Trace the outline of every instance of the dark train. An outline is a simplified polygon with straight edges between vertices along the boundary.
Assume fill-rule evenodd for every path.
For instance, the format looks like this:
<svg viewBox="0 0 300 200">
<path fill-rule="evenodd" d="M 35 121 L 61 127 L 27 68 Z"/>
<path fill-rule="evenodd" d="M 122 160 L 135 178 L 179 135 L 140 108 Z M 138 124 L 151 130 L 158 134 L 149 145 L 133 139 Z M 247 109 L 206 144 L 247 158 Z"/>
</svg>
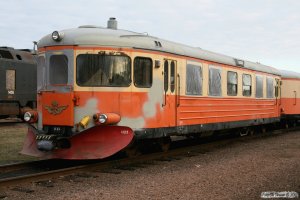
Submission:
<svg viewBox="0 0 300 200">
<path fill-rule="evenodd" d="M 284 73 L 274 68 L 257 63 L 243 60 L 184 45 L 143 34 L 117 29 L 117 22 L 111 17 L 107 28 L 92 26 L 82 26 L 74 29 L 55 31 L 41 39 L 38 43 L 39 74 L 37 111 L 30 111 L 25 114 L 24 119 L 31 124 L 22 152 L 27 155 L 40 156 L 47 158 L 82 159 L 104 158 L 124 149 L 134 141 L 158 140 L 162 145 L 168 145 L 171 136 L 208 136 L 223 130 L 238 130 L 241 135 L 245 135 L 255 127 L 262 127 L 280 123 L 283 115 L 293 119 L 300 114 L 299 90 L 300 84 L 300 76 L 296 74 Z"/>
<path fill-rule="evenodd" d="M 23 119 L 23 115 L 26 111 L 31 110 L 36 108 L 36 88 L 37 64 L 35 56 L 30 50 L 18 50 L 13 48 L 7 47 L 0 47 L 0 119 L 11 117 L 19 117 Z"/>
</svg>

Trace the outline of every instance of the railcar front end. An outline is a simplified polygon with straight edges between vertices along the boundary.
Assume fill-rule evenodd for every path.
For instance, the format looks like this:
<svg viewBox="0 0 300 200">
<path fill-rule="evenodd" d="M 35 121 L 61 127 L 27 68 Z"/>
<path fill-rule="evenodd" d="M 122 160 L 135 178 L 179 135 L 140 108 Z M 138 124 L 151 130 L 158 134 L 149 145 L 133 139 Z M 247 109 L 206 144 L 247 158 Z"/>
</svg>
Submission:
<svg viewBox="0 0 300 200">
<path fill-rule="evenodd" d="M 76 159 L 89 159 L 104 158 L 114 154 L 127 146 L 133 139 L 133 130 L 127 126 L 117 125 L 121 120 L 121 112 L 128 110 L 129 105 L 125 102 L 130 93 L 128 86 L 131 82 L 131 74 L 130 57 L 123 52 L 115 52 L 103 49 L 102 50 L 84 49 L 73 46 L 52 46 L 50 47 L 44 47 L 39 49 L 38 94 L 38 105 L 37 112 L 27 112 L 24 119 L 33 125 L 29 129 L 28 134 L 22 152 L 27 155 L 40 156 L 51 158 Z"/>
</svg>

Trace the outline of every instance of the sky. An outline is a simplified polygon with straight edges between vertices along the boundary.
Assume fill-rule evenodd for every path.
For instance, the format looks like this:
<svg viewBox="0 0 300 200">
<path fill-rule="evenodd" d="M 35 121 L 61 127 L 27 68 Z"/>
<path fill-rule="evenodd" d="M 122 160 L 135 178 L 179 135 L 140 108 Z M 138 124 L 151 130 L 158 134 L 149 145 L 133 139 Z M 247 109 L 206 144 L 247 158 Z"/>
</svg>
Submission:
<svg viewBox="0 0 300 200">
<path fill-rule="evenodd" d="M 55 30 L 61 30 L 77 27 L 81 25 L 89 25 L 106 26 L 109 17 L 116 17 L 118 22 L 118 28 L 143 33 L 172 41 L 181 43 L 242 59 L 260 63 L 280 69 L 295 71 L 300 73 L 300 0 L 294 0 L 177 0 L 124 0 L 61 0 L 57 1 L 33 0 L 0 0 L 0 46 L 8 46 L 16 48 L 33 48 L 32 41 L 36 41 Z"/>
</svg>

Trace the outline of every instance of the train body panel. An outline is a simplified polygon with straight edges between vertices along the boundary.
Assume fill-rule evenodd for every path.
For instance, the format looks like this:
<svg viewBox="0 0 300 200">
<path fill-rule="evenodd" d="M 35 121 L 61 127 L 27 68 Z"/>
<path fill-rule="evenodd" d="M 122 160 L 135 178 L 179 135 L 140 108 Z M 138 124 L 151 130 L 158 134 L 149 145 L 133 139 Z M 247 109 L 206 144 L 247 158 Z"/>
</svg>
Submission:
<svg viewBox="0 0 300 200">
<path fill-rule="evenodd" d="M 300 118 L 300 74 L 293 72 L 286 71 L 282 71 L 282 84 L 281 105 L 281 109 L 282 115 L 288 116 L 291 117 L 295 117 Z"/>
<path fill-rule="evenodd" d="M 2 77 L 0 80 L 0 117 L 16 116 L 20 116 L 23 108 L 27 107 L 32 109 L 36 107 L 36 61 L 34 56 L 29 52 L 20 50 L 16 50 L 12 48 L 0 48 L 0 77 Z"/>
<path fill-rule="evenodd" d="M 77 29 L 65 30 L 63 34 L 56 32 L 43 38 L 39 43 L 39 73 L 41 78 L 38 82 L 38 112 L 30 116 L 37 115 L 37 125 L 35 131 L 29 133 L 23 152 L 33 153 L 47 151 L 47 156 L 71 159 L 80 159 L 80 154 L 83 159 L 102 157 L 113 152 L 102 154 L 101 146 L 105 145 L 105 137 L 109 145 L 106 149 L 113 148 L 114 153 L 120 151 L 134 140 L 144 139 L 163 138 L 175 135 L 204 135 L 208 132 L 275 123 L 280 121 L 281 113 L 280 87 L 281 75 L 279 71 L 271 67 L 218 54 L 145 35 L 122 30 L 113 30 L 95 27 L 81 27 Z M 100 147 L 88 152 L 84 156 L 80 153 L 76 153 L 76 148 L 80 149 L 89 143 L 97 146 L 97 140 Z M 115 145 L 119 140 L 123 140 L 122 145 Z M 84 142 L 82 147 L 77 137 Z M 114 132 L 115 138 L 109 135 Z"/>
</svg>

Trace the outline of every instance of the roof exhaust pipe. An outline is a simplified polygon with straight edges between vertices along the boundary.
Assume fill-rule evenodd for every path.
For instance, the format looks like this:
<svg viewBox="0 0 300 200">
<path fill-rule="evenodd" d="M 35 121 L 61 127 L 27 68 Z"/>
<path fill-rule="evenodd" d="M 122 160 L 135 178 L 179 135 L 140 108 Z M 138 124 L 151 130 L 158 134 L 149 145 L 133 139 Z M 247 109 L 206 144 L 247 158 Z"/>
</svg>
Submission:
<svg viewBox="0 0 300 200">
<path fill-rule="evenodd" d="M 117 21 L 115 17 L 110 17 L 107 23 L 107 28 L 110 29 L 117 29 Z"/>
</svg>

